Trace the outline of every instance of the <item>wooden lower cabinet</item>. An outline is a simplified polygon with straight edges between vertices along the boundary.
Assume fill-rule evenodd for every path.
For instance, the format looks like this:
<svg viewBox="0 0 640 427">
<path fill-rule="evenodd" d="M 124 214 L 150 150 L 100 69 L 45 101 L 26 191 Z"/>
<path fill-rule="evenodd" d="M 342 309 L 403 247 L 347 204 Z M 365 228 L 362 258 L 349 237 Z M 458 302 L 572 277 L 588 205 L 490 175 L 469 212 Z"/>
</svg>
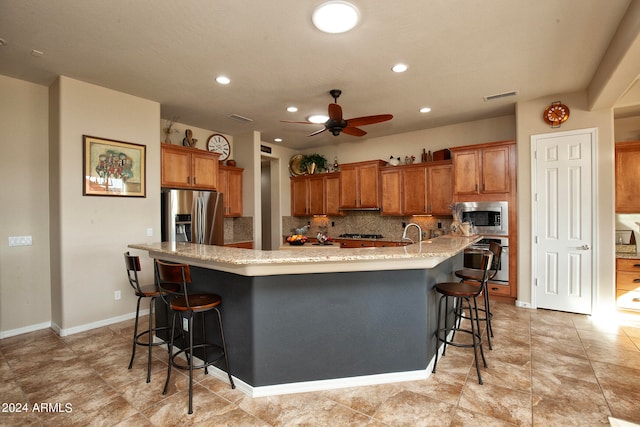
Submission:
<svg viewBox="0 0 640 427">
<path fill-rule="evenodd" d="M 226 247 L 230 247 L 246 249 L 253 249 L 253 241 L 248 242 L 232 243 L 231 243 L 223 245 Z"/>
<path fill-rule="evenodd" d="M 616 258 L 616 293 L 617 307 L 623 309 L 637 310 L 640 311 L 640 258 L 634 259 Z"/>
<path fill-rule="evenodd" d="M 409 243 L 405 242 L 379 241 L 371 240 L 346 239 L 333 239 L 334 243 L 338 243 L 341 248 L 355 248 L 378 247 L 394 247 L 405 246 Z"/>
</svg>

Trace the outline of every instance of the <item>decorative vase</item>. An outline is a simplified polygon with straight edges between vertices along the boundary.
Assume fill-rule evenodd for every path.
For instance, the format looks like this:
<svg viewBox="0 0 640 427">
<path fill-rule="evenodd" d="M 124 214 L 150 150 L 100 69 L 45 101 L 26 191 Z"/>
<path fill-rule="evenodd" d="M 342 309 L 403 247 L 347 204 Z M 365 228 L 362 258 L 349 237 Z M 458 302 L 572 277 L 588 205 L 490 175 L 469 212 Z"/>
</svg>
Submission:
<svg viewBox="0 0 640 427">
<path fill-rule="evenodd" d="M 307 170 L 308 174 L 315 174 L 317 166 L 315 163 L 311 163 L 307 165 Z"/>
</svg>

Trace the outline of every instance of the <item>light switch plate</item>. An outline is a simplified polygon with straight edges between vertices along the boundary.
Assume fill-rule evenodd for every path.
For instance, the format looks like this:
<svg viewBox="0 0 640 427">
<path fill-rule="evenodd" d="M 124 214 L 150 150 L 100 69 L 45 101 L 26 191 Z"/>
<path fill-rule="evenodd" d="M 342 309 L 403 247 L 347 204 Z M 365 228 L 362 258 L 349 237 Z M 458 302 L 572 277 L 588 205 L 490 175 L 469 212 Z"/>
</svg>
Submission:
<svg viewBox="0 0 640 427">
<path fill-rule="evenodd" d="M 32 236 L 12 236 L 8 237 L 8 242 L 10 247 L 19 246 L 28 246 L 32 245 Z"/>
</svg>

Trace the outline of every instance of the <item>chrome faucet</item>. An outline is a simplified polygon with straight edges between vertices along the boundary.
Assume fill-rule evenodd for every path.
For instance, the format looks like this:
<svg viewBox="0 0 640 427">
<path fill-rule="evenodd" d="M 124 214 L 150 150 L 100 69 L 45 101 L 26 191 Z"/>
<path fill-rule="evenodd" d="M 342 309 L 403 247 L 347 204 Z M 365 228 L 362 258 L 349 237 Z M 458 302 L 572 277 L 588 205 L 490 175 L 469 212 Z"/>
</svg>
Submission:
<svg viewBox="0 0 640 427">
<path fill-rule="evenodd" d="M 419 236 L 419 242 L 423 241 L 422 240 L 422 230 L 420 226 L 418 224 L 414 223 L 410 223 L 405 226 L 401 240 L 407 240 L 411 241 L 412 244 L 415 243 L 413 239 L 407 237 L 407 231 L 411 226 L 415 226 L 418 230 Z"/>
</svg>

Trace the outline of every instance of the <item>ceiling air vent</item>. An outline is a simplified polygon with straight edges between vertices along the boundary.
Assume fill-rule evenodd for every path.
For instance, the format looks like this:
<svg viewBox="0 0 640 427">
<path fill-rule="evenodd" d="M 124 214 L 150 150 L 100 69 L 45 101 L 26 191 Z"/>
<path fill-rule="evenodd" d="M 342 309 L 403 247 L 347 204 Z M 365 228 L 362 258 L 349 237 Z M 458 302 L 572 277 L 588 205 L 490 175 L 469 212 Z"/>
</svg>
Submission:
<svg viewBox="0 0 640 427">
<path fill-rule="evenodd" d="M 518 91 L 511 91 L 509 92 L 505 92 L 503 93 L 486 96 L 483 97 L 484 101 L 490 101 L 509 97 L 516 96 L 518 95 Z"/>
<path fill-rule="evenodd" d="M 232 114 L 228 116 L 229 118 L 240 122 L 245 123 L 253 122 L 253 119 L 248 118 L 237 114 Z"/>
</svg>

